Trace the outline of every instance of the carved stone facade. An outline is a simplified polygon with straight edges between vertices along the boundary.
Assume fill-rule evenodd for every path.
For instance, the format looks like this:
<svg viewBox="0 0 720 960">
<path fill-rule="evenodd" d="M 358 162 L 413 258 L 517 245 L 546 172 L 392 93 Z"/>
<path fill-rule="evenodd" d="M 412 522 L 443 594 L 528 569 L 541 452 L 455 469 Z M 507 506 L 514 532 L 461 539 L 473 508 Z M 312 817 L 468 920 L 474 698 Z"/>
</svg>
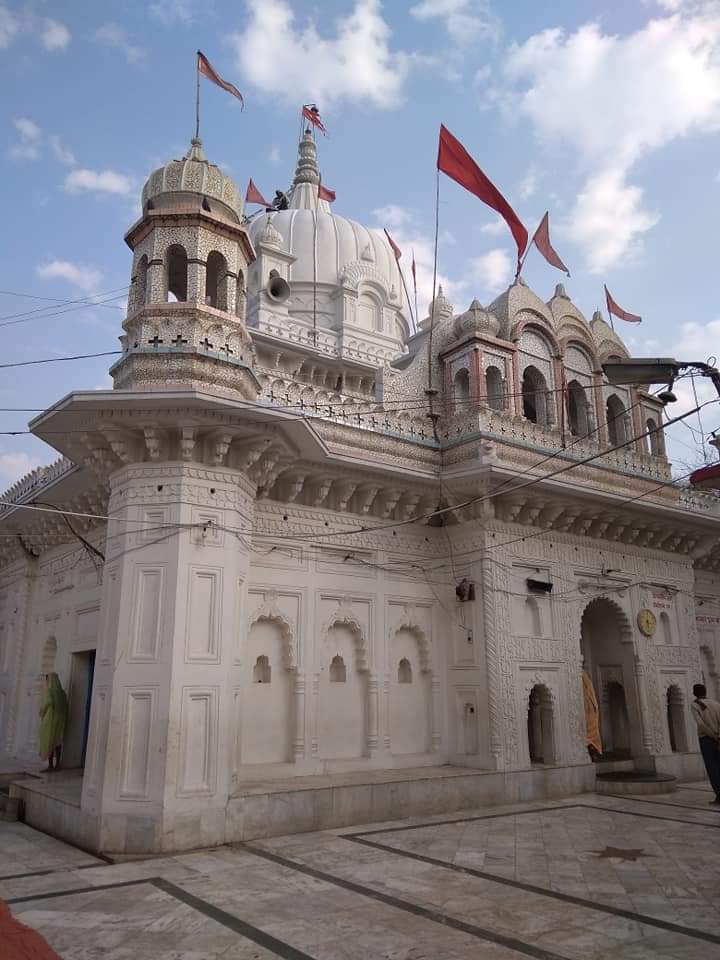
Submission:
<svg viewBox="0 0 720 960">
<path fill-rule="evenodd" d="M 720 695 L 720 501 L 673 485 L 661 437 L 659 401 L 603 382 L 601 363 L 626 349 L 598 315 L 588 324 L 560 285 L 546 305 L 519 280 L 486 309 L 475 301 L 457 318 L 441 290 L 418 333 L 408 336 L 392 253 L 366 228 L 336 224 L 345 238 L 318 266 L 316 290 L 307 274 L 307 238 L 271 213 L 248 225 L 236 190 L 194 143 L 188 155 L 150 177 L 141 220 L 130 229 L 133 284 L 112 391 L 74 394 L 34 422 L 33 429 L 65 458 L 11 487 L 0 510 L 0 762 L 35 770 L 42 675 L 56 669 L 72 701 L 65 755 L 84 770 L 81 806 L 100 849 L 131 852 L 181 849 L 234 839 L 233 802 L 251 782 L 453 764 L 504 773 L 587 766 L 581 674 L 586 668 L 597 691 L 607 752 L 680 773 L 698 764 L 689 709 L 692 684 L 703 676 L 712 694 Z M 288 213 L 317 209 L 315 149 L 305 136 Z M 657 629 L 642 634 L 638 614 L 650 610 Z M 474 599 L 457 599 L 463 579 L 474 587 Z"/>
</svg>

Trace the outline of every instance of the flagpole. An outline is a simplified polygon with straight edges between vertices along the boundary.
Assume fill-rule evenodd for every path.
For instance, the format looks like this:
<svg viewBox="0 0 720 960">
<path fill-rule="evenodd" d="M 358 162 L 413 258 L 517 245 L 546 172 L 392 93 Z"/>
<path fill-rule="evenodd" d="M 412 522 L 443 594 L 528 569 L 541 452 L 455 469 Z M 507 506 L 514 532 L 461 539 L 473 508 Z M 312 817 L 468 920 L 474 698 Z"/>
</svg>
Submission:
<svg viewBox="0 0 720 960">
<path fill-rule="evenodd" d="M 199 140 L 200 112 L 200 80 L 199 59 L 196 60 L 196 119 L 195 138 Z M 198 58 L 200 54 L 198 50 Z"/>
<path fill-rule="evenodd" d="M 402 269 L 401 269 L 399 261 L 396 260 L 401 281 L 403 288 L 405 292 L 409 310 L 411 320 L 413 328 L 415 328 L 416 324 L 411 304 L 409 293 Z"/>
<path fill-rule="evenodd" d="M 435 440 L 439 441 L 437 426 L 437 416 L 433 409 L 433 399 L 437 391 L 433 387 L 432 375 L 433 371 L 433 363 L 432 348 L 437 278 L 438 243 L 439 233 L 439 216 L 440 170 L 438 165 L 436 171 L 436 187 L 434 253 L 433 272 L 432 301 L 430 309 L 430 316 L 428 342 L 428 386 L 426 392 L 428 399 L 428 417 L 431 421 Z"/>
<path fill-rule="evenodd" d="M 317 187 L 316 201 L 314 215 L 313 261 L 313 345 L 317 348 L 317 243 L 318 221 L 320 178 Z"/>
</svg>

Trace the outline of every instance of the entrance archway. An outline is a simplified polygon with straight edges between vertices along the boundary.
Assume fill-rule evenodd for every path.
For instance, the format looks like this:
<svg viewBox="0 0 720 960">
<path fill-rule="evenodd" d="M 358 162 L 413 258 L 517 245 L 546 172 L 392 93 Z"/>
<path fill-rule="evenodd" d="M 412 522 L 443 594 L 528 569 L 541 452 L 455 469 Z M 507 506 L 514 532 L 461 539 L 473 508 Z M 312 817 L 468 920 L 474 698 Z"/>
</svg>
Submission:
<svg viewBox="0 0 720 960">
<path fill-rule="evenodd" d="M 581 650 L 585 668 L 593 683 L 600 709 L 600 729 L 603 746 L 603 759 L 627 759 L 642 753 L 642 734 L 635 682 L 632 634 L 632 628 L 626 615 L 618 604 L 604 596 L 591 601 L 583 611 L 581 623 Z"/>
</svg>

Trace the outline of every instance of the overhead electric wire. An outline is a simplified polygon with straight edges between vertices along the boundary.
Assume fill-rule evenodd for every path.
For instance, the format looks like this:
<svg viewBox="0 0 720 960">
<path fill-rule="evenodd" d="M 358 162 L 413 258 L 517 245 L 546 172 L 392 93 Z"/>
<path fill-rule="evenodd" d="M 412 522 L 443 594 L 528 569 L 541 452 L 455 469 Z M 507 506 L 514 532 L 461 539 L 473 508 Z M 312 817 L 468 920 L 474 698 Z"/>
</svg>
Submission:
<svg viewBox="0 0 720 960">
<path fill-rule="evenodd" d="M 97 294 L 90 294 L 86 297 L 77 299 L 67 298 L 63 299 L 59 298 L 42 297 L 16 293 L 0 290 L 0 295 L 6 295 L 21 296 L 44 301 L 49 301 L 48 305 L 19 313 L 0 316 L 0 326 L 11 325 L 7 321 L 23 322 L 23 318 L 30 319 L 35 315 L 41 315 L 67 305 L 104 306 L 114 309 L 123 309 L 122 305 L 109 303 L 111 300 L 118 299 L 128 291 L 129 287 L 126 285 Z"/>
</svg>

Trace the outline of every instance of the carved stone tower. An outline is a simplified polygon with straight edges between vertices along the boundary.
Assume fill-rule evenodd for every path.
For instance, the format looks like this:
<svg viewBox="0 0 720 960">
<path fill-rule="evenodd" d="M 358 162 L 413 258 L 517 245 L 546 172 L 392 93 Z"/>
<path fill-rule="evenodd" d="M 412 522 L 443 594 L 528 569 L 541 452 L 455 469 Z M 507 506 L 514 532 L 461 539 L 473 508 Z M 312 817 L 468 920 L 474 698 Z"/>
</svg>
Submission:
<svg viewBox="0 0 720 960">
<path fill-rule="evenodd" d="M 196 388 L 240 394 L 254 400 L 258 391 L 253 369 L 253 348 L 245 326 L 247 268 L 256 257 L 242 221 L 243 201 L 234 182 L 205 158 L 200 139 L 193 139 L 188 153 L 153 172 L 142 191 L 142 216 L 124 236 L 134 255 L 128 309 L 121 341 L 126 354 L 111 369 L 115 388 L 137 390 Z"/>
</svg>

